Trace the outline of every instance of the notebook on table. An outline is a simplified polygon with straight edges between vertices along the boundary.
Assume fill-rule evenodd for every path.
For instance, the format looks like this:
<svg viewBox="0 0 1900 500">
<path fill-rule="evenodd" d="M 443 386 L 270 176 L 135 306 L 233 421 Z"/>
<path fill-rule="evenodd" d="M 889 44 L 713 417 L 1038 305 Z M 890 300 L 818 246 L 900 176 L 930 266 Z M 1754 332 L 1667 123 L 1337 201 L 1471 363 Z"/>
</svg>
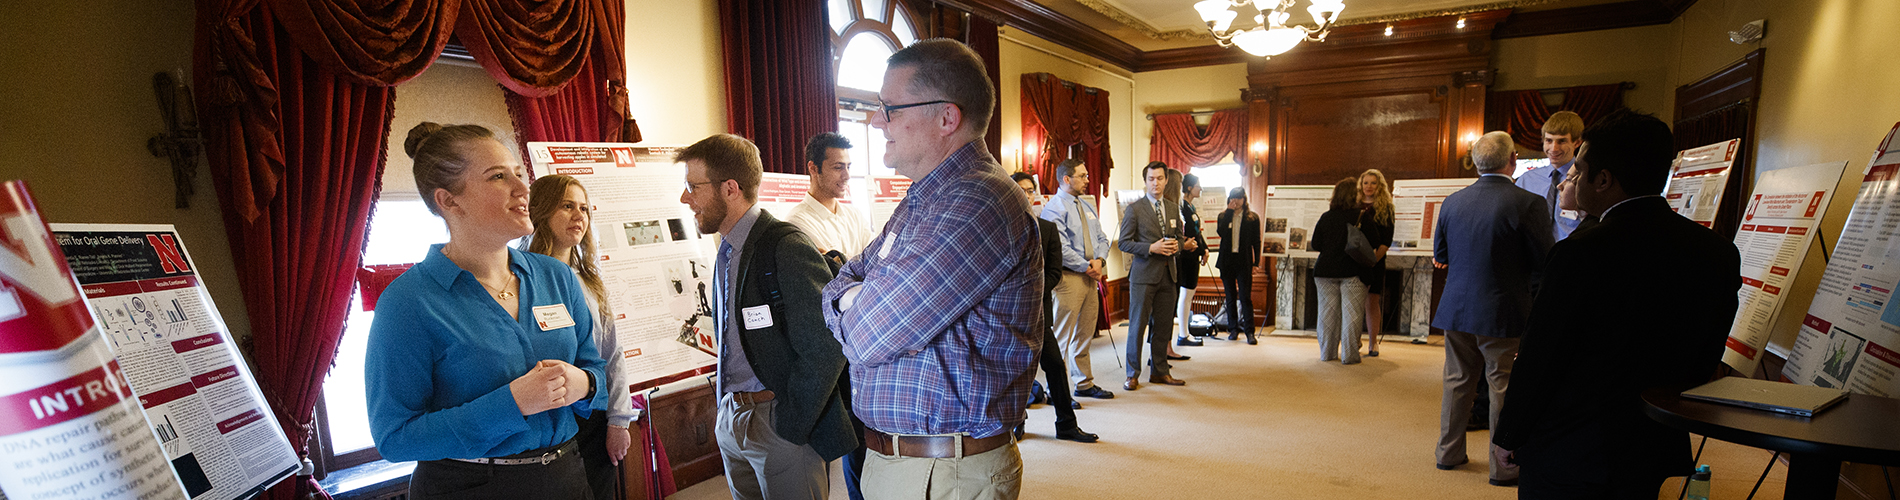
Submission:
<svg viewBox="0 0 1900 500">
<path fill-rule="evenodd" d="M 1808 417 L 1846 399 L 1848 393 L 1844 390 L 1738 377 L 1726 377 L 1683 392 L 1682 396 L 1686 398 L 1721 403 Z"/>
</svg>

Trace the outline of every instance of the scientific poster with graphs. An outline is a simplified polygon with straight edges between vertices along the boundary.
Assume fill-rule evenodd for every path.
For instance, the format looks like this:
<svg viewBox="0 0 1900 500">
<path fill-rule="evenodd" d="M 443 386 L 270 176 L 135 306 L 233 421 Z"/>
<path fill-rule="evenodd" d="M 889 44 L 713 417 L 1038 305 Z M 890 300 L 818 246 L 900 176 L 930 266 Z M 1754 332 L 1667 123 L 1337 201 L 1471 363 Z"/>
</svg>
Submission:
<svg viewBox="0 0 1900 500">
<path fill-rule="evenodd" d="M 1433 255 L 1434 234 L 1441 206 L 1449 195 L 1463 189 L 1476 181 L 1476 177 L 1468 178 L 1413 180 L 1398 180 L 1393 182 L 1394 222 L 1394 239 L 1387 255 L 1429 257 Z"/>
<path fill-rule="evenodd" d="M 1739 306 L 1727 340 L 1723 362 L 1743 372 L 1751 373 L 1756 369 L 1788 296 L 1809 292 L 1792 289 L 1828 206 L 1834 189 L 1847 162 L 1834 162 L 1773 170 L 1761 173 L 1754 190 L 1747 199 L 1741 223 L 1733 240 L 1740 253 L 1743 285 L 1739 290 Z"/>
<path fill-rule="evenodd" d="M 1267 256 L 1301 258 L 1316 258 L 1319 254 L 1311 249 L 1311 234 L 1323 214 L 1328 210 L 1333 186 L 1327 185 L 1285 185 L 1267 187 L 1265 205 L 1262 209 L 1262 253 Z"/>
<path fill-rule="evenodd" d="M 1887 134 L 1863 175 L 1863 180 L 1822 279 L 1795 340 L 1781 375 L 1796 383 L 1843 389 L 1850 392 L 1900 398 L 1900 311 L 1894 291 L 1900 290 L 1900 236 L 1890 229 L 1900 224 L 1900 139 L 1900 123 Z"/>
<path fill-rule="evenodd" d="M 1681 151 L 1675 161 L 1663 196 L 1675 212 L 1706 227 L 1711 227 L 1720 207 L 1732 165 L 1739 150 L 1740 139 L 1733 139 L 1723 142 Z"/>
<path fill-rule="evenodd" d="M 685 166 L 671 161 L 678 147 L 641 147 L 619 143 L 568 143 L 530 142 L 529 157 L 537 171 L 574 176 L 586 188 L 592 208 L 592 229 L 599 256 L 598 265 L 606 287 L 619 342 L 622 375 L 635 392 L 714 371 L 718 346 L 711 307 L 716 234 L 702 234 L 691 209 L 680 201 L 685 185 Z"/>
<path fill-rule="evenodd" d="M 105 341 L 144 413 L 144 419 L 185 491 L 192 499 L 225 500 L 253 497 L 300 469 L 300 461 L 251 374 L 219 312 L 197 275 L 197 268 L 182 239 L 170 225 L 52 224 L 51 228 Z"/>
</svg>

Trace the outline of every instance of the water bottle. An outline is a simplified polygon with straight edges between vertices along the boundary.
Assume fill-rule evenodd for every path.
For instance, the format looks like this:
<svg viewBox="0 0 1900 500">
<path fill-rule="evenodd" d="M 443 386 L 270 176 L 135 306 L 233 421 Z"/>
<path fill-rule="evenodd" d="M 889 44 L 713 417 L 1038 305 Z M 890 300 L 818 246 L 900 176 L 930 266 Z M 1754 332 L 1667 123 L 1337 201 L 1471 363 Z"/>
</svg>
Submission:
<svg viewBox="0 0 1900 500">
<path fill-rule="evenodd" d="M 1686 500 L 1708 500 L 1710 492 L 1710 483 L 1709 483 L 1711 471 L 1709 465 L 1700 465 L 1688 481 L 1685 497 Z"/>
</svg>

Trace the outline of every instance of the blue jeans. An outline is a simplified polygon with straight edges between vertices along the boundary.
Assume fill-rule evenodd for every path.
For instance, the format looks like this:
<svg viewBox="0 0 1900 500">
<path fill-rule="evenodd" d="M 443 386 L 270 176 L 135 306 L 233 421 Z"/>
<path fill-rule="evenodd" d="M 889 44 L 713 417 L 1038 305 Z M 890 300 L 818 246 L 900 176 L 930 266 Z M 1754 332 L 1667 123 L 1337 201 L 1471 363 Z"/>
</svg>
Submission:
<svg viewBox="0 0 1900 500">
<path fill-rule="evenodd" d="M 1367 291 L 1365 284 L 1356 277 L 1332 278 L 1314 277 L 1318 290 L 1318 335 L 1322 361 L 1341 359 L 1343 364 L 1354 364 L 1360 362 L 1359 347 L 1360 334 L 1364 329 L 1366 295 Z"/>
</svg>

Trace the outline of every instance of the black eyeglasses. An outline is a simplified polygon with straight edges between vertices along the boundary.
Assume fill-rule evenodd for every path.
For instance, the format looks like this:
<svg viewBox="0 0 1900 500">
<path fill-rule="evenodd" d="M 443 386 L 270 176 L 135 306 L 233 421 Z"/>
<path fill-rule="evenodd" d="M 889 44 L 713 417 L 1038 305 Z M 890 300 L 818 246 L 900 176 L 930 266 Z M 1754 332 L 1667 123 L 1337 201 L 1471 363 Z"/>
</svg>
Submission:
<svg viewBox="0 0 1900 500">
<path fill-rule="evenodd" d="M 953 102 L 945 100 L 935 100 L 910 104 L 890 105 L 879 100 L 879 113 L 883 115 L 888 119 L 892 112 L 905 109 L 922 106 L 937 104 L 954 104 Z"/>
</svg>

